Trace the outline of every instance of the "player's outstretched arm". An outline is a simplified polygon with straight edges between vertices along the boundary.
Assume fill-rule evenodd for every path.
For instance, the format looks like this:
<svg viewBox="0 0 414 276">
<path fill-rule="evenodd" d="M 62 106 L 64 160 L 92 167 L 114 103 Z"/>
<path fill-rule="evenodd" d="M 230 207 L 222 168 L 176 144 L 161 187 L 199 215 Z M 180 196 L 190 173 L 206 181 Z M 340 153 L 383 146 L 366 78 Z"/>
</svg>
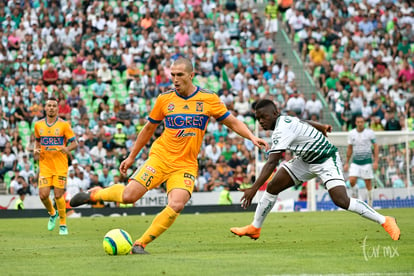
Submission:
<svg viewBox="0 0 414 276">
<path fill-rule="evenodd" d="M 158 126 L 158 124 L 150 123 L 152 122 L 147 122 L 146 124 L 139 134 L 131 151 L 129 155 L 120 165 L 119 169 L 122 174 L 126 174 L 126 173 L 128 169 L 134 162 L 136 157 L 141 150 L 150 140 L 155 131 Z"/>
<path fill-rule="evenodd" d="M 305 122 L 309 124 L 315 128 L 319 131 L 322 132 L 323 135 L 327 137 L 327 133 L 330 133 L 332 130 L 332 126 L 327 124 L 321 124 L 317 122 L 310 120 L 305 120 Z"/>
<path fill-rule="evenodd" d="M 253 134 L 246 125 L 231 114 L 227 118 L 222 121 L 222 123 L 234 131 L 241 136 L 248 139 L 252 141 L 254 145 L 260 148 L 264 148 L 266 151 L 269 150 L 269 146 L 267 142 L 262 139 L 255 136 Z"/>
<path fill-rule="evenodd" d="M 270 153 L 269 158 L 263 167 L 261 171 L 259 176 L 251 188 L 247 189 L 239 189 L 245 193 L 241 199 L 243 209 L 244 208 L 246 208 L 251 205 L 251 203 L 258 189 L 268 180 L 270 176 L 273 172 L 278 164 L 280 159 L 282 158 L 282 152 L 280 152 Z"/>
</svg>

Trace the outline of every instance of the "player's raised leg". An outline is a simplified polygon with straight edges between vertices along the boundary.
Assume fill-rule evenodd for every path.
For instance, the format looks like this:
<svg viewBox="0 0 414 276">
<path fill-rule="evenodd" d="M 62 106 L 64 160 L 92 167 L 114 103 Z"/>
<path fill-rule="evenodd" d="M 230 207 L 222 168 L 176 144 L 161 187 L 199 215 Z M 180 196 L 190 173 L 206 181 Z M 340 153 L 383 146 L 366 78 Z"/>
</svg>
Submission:
<svg viewBox="0 0 414 276">
<path fill-rule="evenodd" d="M 368 205 L 364 202 L 358 199 L 348 197 L 344 183 L 340 180 L 332 180 L 327 187 L 332 200 L 339 207 L 344 209 L 358 214 L 365 218 L 378 223 L 381 224 L 391 237 L 394 240 L 399 240 L 400 236 L 400 230 L 396 223 L 396 221 L 394 218 L 381 215 Z"/>
<path fill-rule="evenodd" d="M 115 184 L 109 187 L 103 189 L 99 187 L 92 188 L 87 192 L 81 192 L 72 197 L 70 204 L 73 208 L 84 204 L 89 204 L 94 203 L 101 200 L 103 201 L 125 203 L 133 203 L 143 196 L 147 191 L 147 190 L 143 185 L 132 179 L 126 187 L 122 184 Z"/>
</svg>

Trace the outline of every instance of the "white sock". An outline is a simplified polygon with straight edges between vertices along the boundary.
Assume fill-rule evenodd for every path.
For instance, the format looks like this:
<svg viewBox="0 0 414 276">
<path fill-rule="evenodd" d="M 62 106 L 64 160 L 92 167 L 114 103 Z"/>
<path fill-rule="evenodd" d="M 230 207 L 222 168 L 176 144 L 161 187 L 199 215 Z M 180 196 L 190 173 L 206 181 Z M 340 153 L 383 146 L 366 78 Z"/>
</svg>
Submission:
<svg viewBox="0 0 414 276">
<path fill-rule="evenodd" d="M 351 189 L 352 195 L 350 196 L 357 198 L 358 198 L 358 187 L 356 183 L 353 187 L 351 185 Z"/>
<path fill-rule="evenodd" d="M 369 206 L 364 202 L 358 199 L 352 198 L 350 198 L 350 203 L 348 209 L 348 210 L 363 216 L 363 217 L 381 224 L 385 223 L 385 217 L 377 212 Z"/>
<path fill-rule="evenodd" d="M 367 190 L 368 201 L 368 205 L 371 206 L 373 205 L 373 193 L 372 188 L 371 190 Z"/>
<path fill-rule="evenodd" d="M 275 205 L 277 198 L 278 195 L 274 195 L 269 193 L 265 191 L 257 206 L 255 213 L 254 219 L 252 223 L 253 226 L 257 228 L 261 228 L 264 221 L 266 217 L 273 207 Z"/>
</svg>

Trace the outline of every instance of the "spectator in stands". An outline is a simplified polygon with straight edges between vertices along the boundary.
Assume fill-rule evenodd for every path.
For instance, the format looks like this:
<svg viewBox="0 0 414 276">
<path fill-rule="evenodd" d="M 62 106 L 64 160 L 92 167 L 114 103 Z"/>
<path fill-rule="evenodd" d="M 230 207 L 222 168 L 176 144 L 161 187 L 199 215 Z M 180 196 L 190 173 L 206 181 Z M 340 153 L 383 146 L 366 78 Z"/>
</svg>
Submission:
<svg viewBox="0 0 414 276">
<path fill-rule="evenodd" d="M 57 81 L 59 76 L 58 75 L 58 71 L 50 64 L 47 69 L 43 73 L 43 80 L 46 85 L 51 85 L 56 84 Z"/>
<path fill-rule="evenodd" d="M 302 95 L 299 94 L 299 91 L 295 90 L 294 90 L 291 96 L 287 102 L 286 107 L 287 110 L 291 117 L 292 116 L 296 116 L 300 118 L 302 118 L 303 113 L 305 109 L 305 105 L 306 105 L 305 101 L 302 96 Z"/>
<path fill-rule="evenodd" d="M 108 65 L 105 61 L 104 63 L 102 63 L 100 67 L 97 71 L 97 78 L 101 78 L 104 83 L 111 85 L 112 83 L 112 75 L 111 71 L 108 67 Z"/>
<path fill-rule="evenodd" d="M 76 68 L 72 71 L 72 85 L 74 86 L 81 85 L 85 86 L 88 84 L 86 83 L 87 77 L 87 71 L 83 68 L 81 63 L 79 63 Z"/>
<path fill-rule="evenodd" d="M 290 83 L 295 80 L 295 74 L 289 69 L 289 65 L 287 64 L 286 64 L 283 66 L 283 70 L 281 70 L 278 76 L 278 78 L 279 82 L 286 85 Z"/>
<path fill-rule="evenodd" d="M 205 147 L 205 153 L 207 157 L 213 161 L 213 163 L 216 163 L 219 158 L 221 154 L 221 150 L 219 146 L 216 145 L 216 142 L 214 138 L 212 139 L 210 139 L 210 143 Z"/>
<path fill-rule="evenodd" d="M 258 42 L 258 49 L 259 53 L 263 54 L 264 53 L 273 53 L 275 52 L 274 47 L 274 42 L 271 36 L 272 34 L 271 32 L 267 31 L 265 31 L 265 36 L 259 39 Z"/>
<path fill-rule="evenodd" d="M 304 109 L 307 115 L 307 119 L 308 118 L 312 120 L 318 121 L 322 119 L 323 110 L 323 106 L 321 102 L 317 97 L 316 93 L 312 93 L 311 95 L 311 99 L 307 100 Z"/>
<path fill-rule="evenodd" d="M 93 93 L 92 99 L 94 100 L 98 99 L 103 100 L 103 102 L 107 103 L 109 97 L 108 96 L 108 85 L 101 80 L 103 79 L 99 77 L 96 79 L 96 83 L 92 84 L 91 88 Z"/>
<path fill-rule="evenodd" d="M 309 53 L 309 67 L 312 72 L 313 72 L 316 67 L 326 65 L 326 54 L 324 50 L 323 50 L 317 42 L 316 44 L 315 42 L 314 47 Z"/>
<path fill-rule="evenodd" d="M 90 155 L 92 159 L 93 162 L 102 162 L 106 155 L 106 150 L 103 146 L 103 143 L 100 139 L 97 143 L 97 145 L 93 147 L 90 151 Z M 105 133 L 105 136 L 110 136 L 110 133 Z"/>
<path fill-rule="evenodd" d="M 4 180 L 4 176 L 7 172 L 12 171 L 16 171 L 17 165 L 17 158 L 15 154 L 13 153 L 12 153 L 10 145 L 9 147 L 6 146 L 4 150 L 4 152 L 1 157 L 0 166 L 0 179 Z"/>
<path fill-rule="evenodd" d="M 396 118 L 396 114 L 395 110 L 394 110 L 389 107 L 388 107 L 385 114 L 383 126 L 384 126 L 384 130 L 389 131 L 394 131 L 401 130 L 401 128 L 402 128 L 400 124 L 399 119 Z"/>
</svg>

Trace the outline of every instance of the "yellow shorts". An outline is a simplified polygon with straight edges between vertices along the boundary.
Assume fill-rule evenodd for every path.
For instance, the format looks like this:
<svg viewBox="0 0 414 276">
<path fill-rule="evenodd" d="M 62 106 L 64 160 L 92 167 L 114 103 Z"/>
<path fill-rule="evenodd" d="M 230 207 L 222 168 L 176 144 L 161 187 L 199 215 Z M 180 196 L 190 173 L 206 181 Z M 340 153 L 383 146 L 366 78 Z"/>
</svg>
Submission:
<svg viewBox="0 0 414 276">
<path fill-rule="evenodd" d="M 38 185 L 39 183 L 39 188 L 46 187 L 53 187 L 61 189 L 65 189 L 66 184 L 67 180 L 67 176 L 61 176 L 55 175 L 47 177 L 40 175 L 39 176 L 39 180 Z"/>
<path fill-rule="evenodd" d="M 196 174 L 197 176 L 197 168 L 192 167 L 190 168 L 172 168 L 168 166 L 163 162 L 157 158 L 151 157 L 139 168 L 138 168 L 130 178 L 135 180 L 141 184 L 148 190 L 156 188 L 162 184 L 162 183 L 166 182 L 167 193 L 174 189 L 182 189 L 187 190 L 191 195 L 194 189 Z"/>
</svg>

